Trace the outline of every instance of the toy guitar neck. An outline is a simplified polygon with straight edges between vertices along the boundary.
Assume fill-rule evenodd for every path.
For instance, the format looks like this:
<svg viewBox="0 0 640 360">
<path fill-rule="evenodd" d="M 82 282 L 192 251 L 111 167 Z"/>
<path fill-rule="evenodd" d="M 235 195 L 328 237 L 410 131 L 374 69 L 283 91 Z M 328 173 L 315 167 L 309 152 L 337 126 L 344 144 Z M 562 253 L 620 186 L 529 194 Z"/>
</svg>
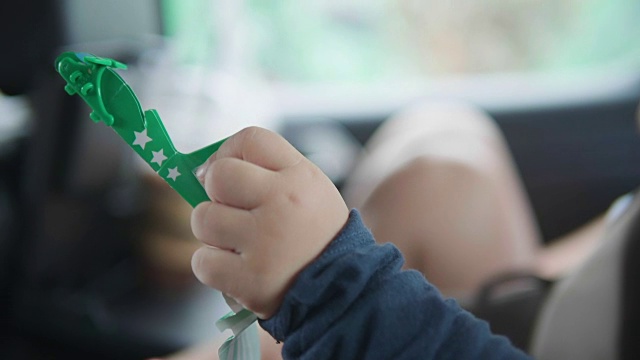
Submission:
<svg viewBox="0 0 640 360">
<path fill-rule="evenodd" d="M 137 98 L 129 86 L 113 69 L 126 69 L 126 65 L 111 59 L 97 57 L 86 53 L 65 52 L 56 59 L 55 65 L 56 69 L 67 83 L 64 90 L 71 95 L 77 94 L 93 109 L 89 117 L 96 122 L 101 121 L 118 133 L 135 152 L 193 207 L 201 202 L 210 200 L 194 173 L 195 169 L 206 161 L 223 143 L 225 139 L 189 154 L 183 154 L 176 150 L 156 110 L 143 111 Z"/>
</svg>

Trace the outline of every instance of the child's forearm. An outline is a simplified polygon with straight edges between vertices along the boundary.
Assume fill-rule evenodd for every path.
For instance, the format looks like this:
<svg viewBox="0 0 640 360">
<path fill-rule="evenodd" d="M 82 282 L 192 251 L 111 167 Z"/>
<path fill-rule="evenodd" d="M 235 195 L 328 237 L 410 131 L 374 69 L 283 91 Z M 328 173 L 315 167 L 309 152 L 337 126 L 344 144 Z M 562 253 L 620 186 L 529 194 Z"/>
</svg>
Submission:
<svg viewBox="0 0 640 360">
<path fill-rule="evenodd" d="M 377 246 L 370 233 L 364 226 L 358 214 L 354 211 L 345 227 L 320 257 L 301 273 L 287 295 L 279 311 L 269 320 L 261 321 L 261 325 L 277 339 L 285 342 L 283 353 L 284 358 L 330 359 L 352 359 L 375 358 L 385 359 L 478 358 L 506 359 L 527 358 L 525 354 L 512 346 L 506 338 L 491 334 L 487 324 L 464 311 L 452 300 L 444 301 L 437 289 L 424 280 L 422 275 L 414 271 L 401 271 L 403 260 L 397 249 L 391 245 Z"/>
</svg>

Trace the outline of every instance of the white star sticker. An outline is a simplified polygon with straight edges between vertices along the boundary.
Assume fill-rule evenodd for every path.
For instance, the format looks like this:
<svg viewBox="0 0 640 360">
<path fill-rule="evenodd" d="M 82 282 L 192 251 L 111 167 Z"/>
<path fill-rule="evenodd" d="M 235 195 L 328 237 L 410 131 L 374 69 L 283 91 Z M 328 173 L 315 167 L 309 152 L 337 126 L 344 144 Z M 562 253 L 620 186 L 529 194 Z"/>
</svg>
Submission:
<svg viewBox="0 0 640 360">
<path fill-rule="evenodd" d="M 160 166 L 162 166 L 162 162 L 168 158 L 163 154 L 163 149 L 160 149 L 160 151 L 152 151 L 153 157 L 151 161 L 152 163 L 156 163 Z"/>
<path fill-rule="evenodd" d="M 176 178 L 181 175 L 179 172 L 177 167 L 176 167 L 168 169 L 168 173 L 167 178 L 171 178 L 174 181 L 176 181 Z"/>
<path fill-rule="evenodd" d="M 135 139 L 132 145 L 138 145 L 143 149 L 144 149 L 146 144 L 152 140 L 147 134 L 147 129 L 145 129 L 141 132 L 138 132 L 134 131 Z"/>
</svg>

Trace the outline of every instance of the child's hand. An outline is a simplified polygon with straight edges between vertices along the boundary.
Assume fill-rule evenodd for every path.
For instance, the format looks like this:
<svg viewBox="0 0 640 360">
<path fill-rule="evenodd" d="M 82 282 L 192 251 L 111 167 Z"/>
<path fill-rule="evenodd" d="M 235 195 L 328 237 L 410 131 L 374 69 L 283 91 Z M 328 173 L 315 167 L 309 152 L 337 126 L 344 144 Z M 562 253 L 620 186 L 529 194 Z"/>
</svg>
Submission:
<svg viewBox="0 0 640 360">
<path fill-rule="evenodd" d="M 195 236 L 207 245 L 196 251 L 192 259 L 193 271 L 200 281 L 227 294 L 263 319 L 271 317 L 277 310 L 297 274 L 318 256 L 346 223 L 348 216 L 348 210 L 340 194 L 331 181 L 315 166 L 279 135 L 264 129 L 254 127 L 245 129 L 229 138 L 202 168 L 205 189 L 212 201 L 199 204 L 192 213 L 191 224 Z"/>
</svg>

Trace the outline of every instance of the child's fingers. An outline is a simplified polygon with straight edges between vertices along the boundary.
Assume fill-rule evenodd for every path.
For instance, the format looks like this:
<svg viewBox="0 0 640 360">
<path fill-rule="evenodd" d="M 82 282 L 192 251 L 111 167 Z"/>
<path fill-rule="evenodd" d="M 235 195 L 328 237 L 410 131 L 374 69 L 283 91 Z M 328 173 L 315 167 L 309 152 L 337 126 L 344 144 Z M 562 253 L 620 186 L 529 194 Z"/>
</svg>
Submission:
<svg viewBox="0 0 640 360">
<path fill-rule="evenodd" d="M 239 288 L 243 282 L 241 278 L 244 274 L 243 269 L 243 262 L 241 255 L 225 250 L 205 246 L 196 250 L 192 258 L 192 270 L 199 281 L 232 297 L 238 296 Z"/>
<path fill-rule="evenodd" d="M 256 238 L 257 234 L 257 229 L 254 216 L 248 211 L 224 205 L 213 201 L 215 202 L 204 202 L 198 205 L 193 211 L 191 217 L 191 227 L 195 237 L 203 243 L 223 249 L 241 253 L 245 248 L 246 243 Z"/>
<path fill-rule="evenodd" d="M 303 158 L 302 154 L 295 149 L 289 142 L 276 133 L 259 127 L 250 127 L 244 129 L 232 136 L 226 141 L 222 145 L 209 161 L 210 163 L 216 159 L 231 157 L 241 159 L 252 163 L 270 170 L 277 171 L 296 164 Z"/>
<path fill-rule="evenodd" d="M 214 161 L 210 166 L 205 176 L 205 190 L 210 198 L 229 206 L 250 210 L 255 208 L 261 205 L 270 191 L 271 187 L 275 180 L 277 173 L 270 171 L 248 162 L 233 158 L 225 158 Z"/>
</svg>

